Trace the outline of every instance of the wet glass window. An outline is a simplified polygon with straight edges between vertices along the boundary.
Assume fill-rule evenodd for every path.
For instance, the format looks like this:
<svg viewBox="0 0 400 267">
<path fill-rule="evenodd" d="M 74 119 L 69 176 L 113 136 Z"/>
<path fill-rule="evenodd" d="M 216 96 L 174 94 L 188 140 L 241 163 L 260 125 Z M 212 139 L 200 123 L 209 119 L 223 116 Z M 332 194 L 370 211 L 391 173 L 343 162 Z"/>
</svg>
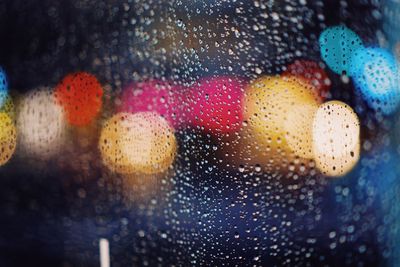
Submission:
<svg viewBox="0 0 400 267">
<path fill-rule="evenodd" d="M 400 2 L 396 0 L 202 0 L 44 0 L 40 1 L 4 0 L 0 3 L 0 207 L 0 266 L 101 266 L 399 266 L 400 258 L 400 65 Z"/>
</svg>

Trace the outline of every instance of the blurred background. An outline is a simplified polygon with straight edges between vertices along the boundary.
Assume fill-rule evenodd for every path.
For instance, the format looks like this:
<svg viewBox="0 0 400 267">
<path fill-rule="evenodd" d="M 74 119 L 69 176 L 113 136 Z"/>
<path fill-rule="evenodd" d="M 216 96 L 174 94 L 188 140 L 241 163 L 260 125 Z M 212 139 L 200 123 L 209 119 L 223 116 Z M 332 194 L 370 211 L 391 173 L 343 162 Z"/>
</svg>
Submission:
<svg viewBox="0 0 400 267">
<path fill-rule="evenodd" d="M 324 50 L 324 40 L 330 40 L 328 29 L 340 25 L 354 33 L 364 46 L 385 50 L 396 67 L 400 53 L 398 24 L 400 3 L 395 0 L 326 1 L 154 0 L 103 0 L 35 1 L 8 0 L 0 2 L 0 62 L 8 81 L 8 91 L 0 112 L 9 114 L 6 120 L 0 116 L 1 136 L 15 145 L 1 145 L 0 190 L 0 266 L 100 266 L 99 241 L 103 237 L 109 241 L 111 266 L 399 266 L 399 257 L 400 125 L 396 101 L 390 110 L 380 104 L 398 98 L 398 71 L 394 72 L 396 91 L 385 95 L 389 100 L 366 96 L 363 77 L 352 70 L 362 71 L 363 61 L 346 70 L 329 61 L 329 54 L 335 47 Z M 341 167 L 338 173 L 323 156 L 307 155 L 306 145 L 316 147 L 315 134 L 330 117 L 323 112 L 326 103 L 333 100 L 346 104 L 327 107 L 348 110 L 345 117 L 337 119 L 355 127 L 355 147 L 351 159 L 335 155 Z M 323 86 L 302 85 L 294 77 L 292 70 L 317 70 L 317 80 L 323 80 Z M 314 121 L 313 140 L 303 136 L 304 121 Z M 377 73 L 387 77 L 386 65 L 379 60 Z M 312 116 L 295 104 L 300 102 L 318 113 Z M 335 39 L 346 40 L 352 36 L 342 29 Z M 271 125 L 260 119 L 262 112 L 274 121 Z M 322 129 L 322 135 L 342 136 Z M 347 148 L 347 131 L 342 142 Z M 292 130 L 296 148 L 291 146 Z M 296 61 L 301 67 L 288 67 Z M 329 36 L 322 41 L 323 31 Z M 319 114 L 322 122 L 315 125 Z"/>
</svg>

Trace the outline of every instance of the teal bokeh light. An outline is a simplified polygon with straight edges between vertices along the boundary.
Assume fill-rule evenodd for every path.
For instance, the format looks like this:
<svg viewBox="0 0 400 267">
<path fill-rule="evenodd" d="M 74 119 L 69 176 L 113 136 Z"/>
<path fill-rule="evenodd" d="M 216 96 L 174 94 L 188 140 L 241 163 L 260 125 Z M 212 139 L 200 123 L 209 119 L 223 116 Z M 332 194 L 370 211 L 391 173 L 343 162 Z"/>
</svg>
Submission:
<svg viewBox="0 0 400 267">
<path fill-rule="evenodd" d="M 354 52 L 363 46 L 360 37 L 356 33 L 344 26 L 335 26 L 325 29 L 321 34 L 319 40 L 320 50 L 322 58 L 332 71 L 338 74 L 349 73 L 351 62 L 352 56 Z"/>
</svg>

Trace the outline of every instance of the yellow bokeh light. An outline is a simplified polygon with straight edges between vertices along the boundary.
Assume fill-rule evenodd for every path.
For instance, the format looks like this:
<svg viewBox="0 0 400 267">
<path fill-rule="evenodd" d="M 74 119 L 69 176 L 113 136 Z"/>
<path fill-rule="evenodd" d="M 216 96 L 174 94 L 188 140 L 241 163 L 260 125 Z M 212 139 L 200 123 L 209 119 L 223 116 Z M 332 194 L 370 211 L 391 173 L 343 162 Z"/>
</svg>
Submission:
<svg viewBox="0 0 400 267">
<path fill-rule="evenodd" d="M 0 165 L 3 165 L 9 161 L 13 154 L 15 150 L 16 146 L 17 134 L 15 126 L 13 121 L 12 120 L 6 113 L 0 112 Z"/>
<path fill-rule="evenodd" d="M 313 118 L 318 108 L 317 103 L 312 103 L 310 104 L 296 105 L 296 107 L 292 109 L 288 110 L 284 124 L 285 132 L 285 138 L 289 147 L 293 153 L 297 156 L 308 159 L 313 159 L 312 138 L 312 134 Z"/>
<path fill-rule="evenodd" d="M 136 173 L 153 174 L 165 171 L 173 162 L 175 157 L 177 145 L 173 129 L 169 126 L 168 122 L 156 113 L 152 112 L 141 112 L 134 114 L 121 112 L 115 115 L 106 122 L 101 132 L 99 143 L 99 148 L 101 152 L 103 160 L 106 166 L 117 173 L 126 174 Z"/>
<path fill-rule="evenodd" d="M 358 161 L 360 152 L 360 142 L 359 138 L 360 132 L 360 124 L 357 116 L 349 106 L 339 101 L 331 101 L 321 105 L 316 112 L 313 123 L 313 145 L 314 157 L 317 167 L 323 173 L 329 176 L 342 176 L 351 170 Z"/>
<path fill-rule="evenodd" d="M 20 144 L 25 153 L 31 156 L 39 157 L 43 159 L 48 159 L 53 156 L 58 152 L 65 141 L 65 125 L 66 125 L 62 108 L 57 104 L 53 95 L 52 91 L 46 88 L 39 88 L 41 89 L 30 92 L 22 98 L 19 104 L 17 114 L 17 124 Z"/>
<path fill-rule="evenodd" d="M 305 158 L 311 158 L 312 154 L 311 150 L 311 131 L 313 112 L 316 110 L 318 103 L 312 91 L 307 85 L 300 83 L 292 77 L 265 76 L 250 84 L 246 92 L 244 111 L 245 117 L 248 123 L 248 127 L 252 132 L 259 145 L 264 147 L 263 149 L 268 152 L 271 157 L 278 158 L 294 156 Z M 274 162 L 279 164 L 279 160 Z"/>
</svg>

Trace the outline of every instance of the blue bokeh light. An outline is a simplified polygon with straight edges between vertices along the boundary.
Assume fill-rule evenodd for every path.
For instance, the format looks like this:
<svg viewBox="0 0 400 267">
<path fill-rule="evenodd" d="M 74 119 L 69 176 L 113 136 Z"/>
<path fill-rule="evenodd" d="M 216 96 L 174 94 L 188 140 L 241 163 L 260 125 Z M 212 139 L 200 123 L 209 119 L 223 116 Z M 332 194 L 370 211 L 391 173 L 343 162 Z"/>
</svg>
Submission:
<svg viewBox="0 0 400 267">
<path fill-rule="evenodd" d="M 361 48 L 354 53 L 350 71 L 356 86 L 369 106 L 375 110 L 380 110 L 383 114 L 388 115 L 394 112 L 397 108 L 400 101 L 400 92 L 398 82 L 398 70 L 395 58 L 390 53 L 383 49 L 379 48 Z"/>
<path fill-rule="evenodd" d="M 320 50 L 322 58 L 332 71 L 338 74 L 342 74 L 344 72 L 349 73 L 351 62 L 352 56 L 354 52 L 363 46 L 360 37 L 356 33 L 344 26 L 335 26 L 325 29 L 321 34 L 319 40 Z"/>
<path fill-rule="evenodd" d="M 8 90 L 8 82 L 6 74 L 4 68 L 0 66 L 0 109 L 4 104 L 7 96 Z"/>
</svg>

